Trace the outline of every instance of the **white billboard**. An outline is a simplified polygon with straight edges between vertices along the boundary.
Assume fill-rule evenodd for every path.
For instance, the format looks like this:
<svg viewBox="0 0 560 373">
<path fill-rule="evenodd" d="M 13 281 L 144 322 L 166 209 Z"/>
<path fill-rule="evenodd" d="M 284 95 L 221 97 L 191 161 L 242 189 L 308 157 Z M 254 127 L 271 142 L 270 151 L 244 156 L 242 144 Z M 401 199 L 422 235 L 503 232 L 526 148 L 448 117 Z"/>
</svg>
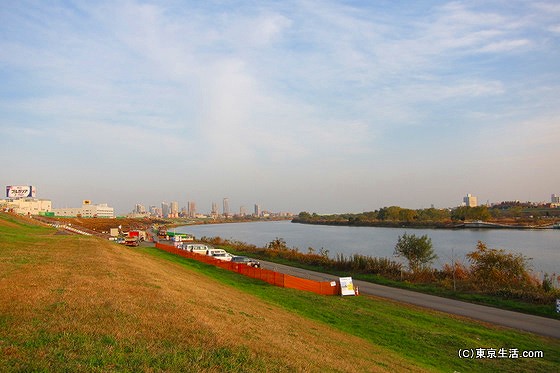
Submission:
<svg viewBox="0 0 560 373">
<path fill-rule="evenodd" d="M 9 198 L 23 198 L 30 197 L 35 198 L 36 196 L 36 189 L 34 186 L 30 186 L 26 185 L 27 186 L 6 186 L 6 197 Z"/>
</svg>

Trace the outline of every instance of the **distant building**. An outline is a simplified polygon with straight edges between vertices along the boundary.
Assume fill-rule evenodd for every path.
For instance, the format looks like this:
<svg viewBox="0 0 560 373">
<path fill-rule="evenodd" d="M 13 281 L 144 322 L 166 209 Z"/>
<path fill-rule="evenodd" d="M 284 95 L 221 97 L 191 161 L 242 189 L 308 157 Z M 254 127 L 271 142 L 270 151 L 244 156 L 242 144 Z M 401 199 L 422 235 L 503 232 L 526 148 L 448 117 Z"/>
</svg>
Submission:
<svg viewBox="0 0 560 373">
<path fill-rule="evenodd" d="M 52 209 L 55 215 L 55 216 L 76 217 L 87 217 L 110 218 L 114 218 L 114 208 L 107 205 L 106 203 L 102 204 L 92 204 L 90 200 L 83 200 L 82 207 L 76 208 L 64 208 Z"/>
<path fill-rule="evenodd" d="M 14 213 L 25 215 L 41 215 L 52 212 L 52 204 L 51 200 L 44 199 L 28 198 L 9 198 L 1 202 L 2 208 L 9 210 L 13 210 Z"/>
<path fill-rule="evenodd" d="M 179 205 L 177 201 L 173 201 L 170 205 L 170 215 L 169 217 L 173 218 L 177 218 L 179 215 Z"/>
<path fill-rule="evenodd" d="M 261 216 L 261 209 L 260 205 L 256 204 L 254 206 L 254 216 L 259 217 Z"/>
<path fill-rule="evenodd" d="M 168 203 L 164 202 L 162 202 L 161 209 L 161 214 L 163 218 L 169 218 L 170 216 L 170 207 Z"/>
<path fill-rule="evenodd" d="M 465 206 L 470 207 L 476 207 L 478 206 L 477 197 L 474 196 L 470 194 L 467 194 L 467 196 L 463 198 L 463 202 Z"/>
<path fill-rule="evenodd" d="M 0 201 L 0 210 L 4 210 L 12 211 L 15 213 L 25 215 L 43 215 L 51 212 L 52 208 L 52 204 L 51 200 L 43 199 L 36 199 L 36 187 L 28 185 L 11 185 L 6 187 L 6 199 Z"/>
<path fill-rule="evenodd" d="M 241 206 L 240 209 L 240 216 L 243 217 L 247 215 L 246 211 L 246 207 L 245 206 Z"/>
<path fill-rule="evenodd" d="M 551 197 L 551 207 L 560 207 L 560 196 L 556 195 L 557 194 L 552 194 Z"/>
<path fill-rule="evenodd" d="M 218 216 L 218 209 L 217 204 L 216 202 L 212 202 L 211 215 L 214 219 L 215 218 Z"/>
<path fill-rule="evenodd" d="M 191 218 L 195 218 L 196 216 L 196 203 L 191 201 L 189 202 L 188 203 L 188 217 Z"/>
<path fill-rule="evenodd" d="M 223 216 L 225 217 L 229 217 L 230 215 L 229 203 L 229 199 L 227 198 L 223 198 Z"/>
</svg>

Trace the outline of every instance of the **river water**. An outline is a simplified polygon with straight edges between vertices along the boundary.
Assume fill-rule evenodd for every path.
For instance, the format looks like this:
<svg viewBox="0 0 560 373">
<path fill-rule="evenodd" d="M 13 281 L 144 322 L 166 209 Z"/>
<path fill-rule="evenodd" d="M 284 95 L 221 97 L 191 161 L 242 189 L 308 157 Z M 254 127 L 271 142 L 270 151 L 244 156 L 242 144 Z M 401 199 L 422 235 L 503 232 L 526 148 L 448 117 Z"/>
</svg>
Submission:
<svg viewBox="0 0 560 373">
<path fill-rule="evenodd" d="M 261 247 L 265 246 L 277 237 L 285 240 L 288 247 L 296 247 L 305 254 L 310 246 L 317 252 L 327 249 L 329 257 L 334 257 L 338 252 L 345 255 L 360 254 L 378 257 L 389 257 L 399 261 L 393 257 L 394 248 L 399 236 L 406 232 L 417 236 L 428 235 L 431 239 L 438 258 L 431 264 L 438 269 L 445 263 L 451 263 L 453 259 L 468 265 L 465 255 L 474 250 L 479 240 L 487 244 L 489 248 L 504 249 L 509 252 L 521 254 L 532 259 L 528 262 L 535 274 L 552 273 L 560 274 L 560 229 L 536 230 L 476 229 L 427 229 L 333 226 L 298 224 L 287 221 L 266 222 L 233 223 L 186 226 L 175 228 L 176 232 L 193 234 L 196 238 L 218 236 L 225 239 L 231 239 L 248 243 Z"/>
</svg>

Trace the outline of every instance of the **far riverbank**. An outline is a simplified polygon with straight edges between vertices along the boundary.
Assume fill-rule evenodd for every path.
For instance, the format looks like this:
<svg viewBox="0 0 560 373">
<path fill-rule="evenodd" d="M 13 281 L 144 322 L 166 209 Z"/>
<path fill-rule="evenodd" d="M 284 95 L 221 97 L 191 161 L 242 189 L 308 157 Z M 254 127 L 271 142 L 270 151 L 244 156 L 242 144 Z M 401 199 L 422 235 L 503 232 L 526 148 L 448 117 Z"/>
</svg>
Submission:
<svg viewBox="0 0 560 373">
<path fill-rule="evenodd" d="M 556 221 L 548 222 L 538 225 L 526 223 L 519 223 L 515 224 L 495 222 L 473 221 L 467 221 L 459 223 L 450 221 L 446 222 L 426 222 L 404 221 L 361 221 L 339 220 L 309 220 L 294 218 L 291 223 L 318 225 L 346 226 L 365 227 L 400 228 L 435 229 L 469 229 L 473 228 L 502 229 L 560 229 L 560 225 Z"/>
</svg>

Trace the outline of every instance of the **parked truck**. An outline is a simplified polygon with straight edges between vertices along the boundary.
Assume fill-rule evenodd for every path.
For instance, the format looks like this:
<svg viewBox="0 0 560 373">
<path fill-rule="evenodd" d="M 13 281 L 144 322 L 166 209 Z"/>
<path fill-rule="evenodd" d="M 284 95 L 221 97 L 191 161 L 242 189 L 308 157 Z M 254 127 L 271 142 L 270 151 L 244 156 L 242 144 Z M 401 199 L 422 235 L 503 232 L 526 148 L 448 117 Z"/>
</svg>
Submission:
<svg viewBox="0 0 560 373">
<path fill-rule="evenodd" d="M 140 240 L 138 236 L 128 236 L 124 238 L 124 244 L 127 246 L 131 246 L 135 247 L 140 245 L 139 244 Z"/>
</svg>

